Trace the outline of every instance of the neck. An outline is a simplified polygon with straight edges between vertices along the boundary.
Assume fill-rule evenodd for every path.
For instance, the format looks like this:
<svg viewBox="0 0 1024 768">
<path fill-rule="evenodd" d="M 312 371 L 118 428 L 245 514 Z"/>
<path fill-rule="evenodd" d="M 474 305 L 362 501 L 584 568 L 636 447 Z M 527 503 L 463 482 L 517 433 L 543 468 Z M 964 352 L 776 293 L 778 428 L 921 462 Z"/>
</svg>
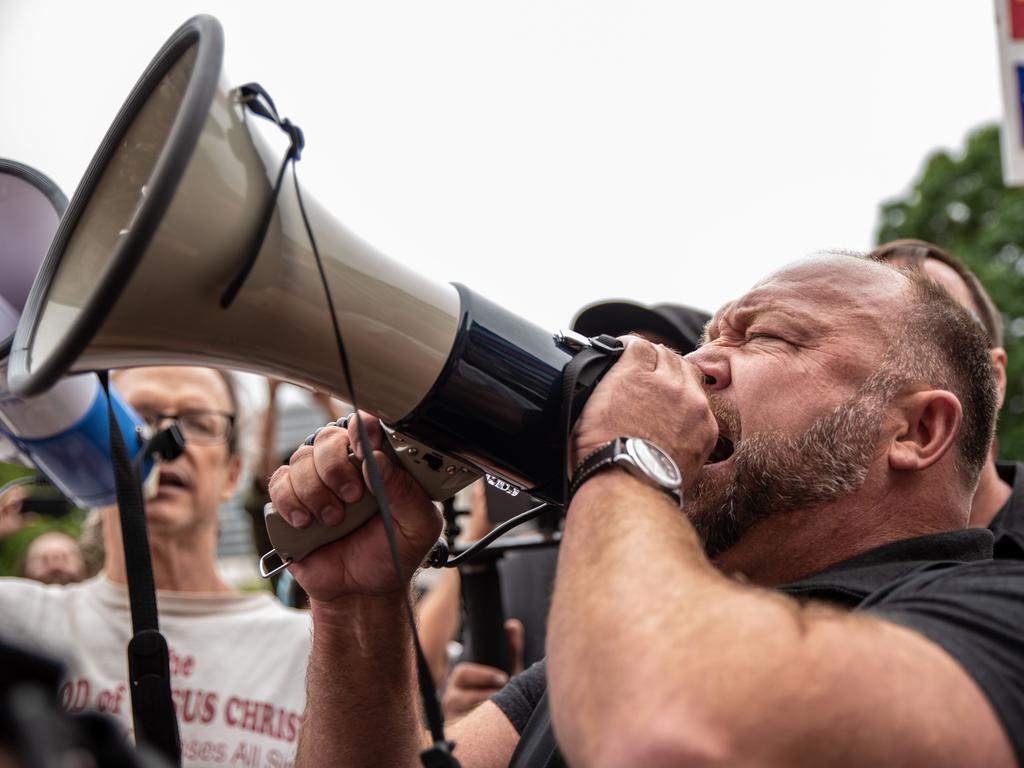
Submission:
<svg viewBox="0 0 1024 768">
<path fill-rule="evenodd" d="M 160 590 L 190 592 L 229 592 L 234 590 L 221 579 L 215 568 L 216 548 L 216 531 L 206 529 L 185 534 L 164 534 L 150 530 L 149 542 L 155 586 Z M 105 575 L 115 584 L 127 584 L 127 576 L 120 522 L 116 508 L 104 510 Z"/>
<path fill-rule="evenodd" d="M 972 505 L 969 526 L 976 527 L 988 527 L 999 511 L 1008 500 L 1012 492 L 1012 488 L 999 477 L 994 460 L 989 460 L 982 471 Z"/>
<path fill-rule="evenodd" d="M 724 573 L 740 573 L 749 581 L 765 587 L 771 587 L 800 580 L 876 547 L 904 539 L 963 528 L 966 514 L 957 511 L 955 503 L 942 507 L 930 493 L 922 504 L 923 489 L 889 489 L 884 493 L 869 494 L 862 488 L 860 492 L 835 502 L 772 516 L 753 526 L 738 544 L 715 559 L 716 564 Z"/>
</svg>

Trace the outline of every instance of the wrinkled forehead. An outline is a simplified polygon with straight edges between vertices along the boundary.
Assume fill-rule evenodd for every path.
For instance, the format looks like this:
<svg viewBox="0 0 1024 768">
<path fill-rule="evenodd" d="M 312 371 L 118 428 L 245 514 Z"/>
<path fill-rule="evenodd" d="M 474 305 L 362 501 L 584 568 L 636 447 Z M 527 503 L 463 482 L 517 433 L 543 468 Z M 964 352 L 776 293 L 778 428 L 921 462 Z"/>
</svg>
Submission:
<svg viewBox="0 0 1024 768">
<path fill-rule="evenodd" d="M 148 407 L 171 408 L 206 408 L 228 411 L 232 410 L 232 399 L 225 380 L 219 372 L 209 368 L 169 366 L 127 369 L 115 372 L 112 378 L 121 394 L 131 403 L 144 402 Z"/>
<path fill-rule="evenodd" d="M 716 313 L 716 321 L 725 313 L 756 314 L 760 312 L 778 311 L 804 318 L 833 330 L 856 329 L 870 335 L 887 334 L 906 301 L 909 283 L 905 277 L 892 267 L 851 256 L 815 256 L 787 266 L 761 280 L 748 292 Z"/>
</svg>

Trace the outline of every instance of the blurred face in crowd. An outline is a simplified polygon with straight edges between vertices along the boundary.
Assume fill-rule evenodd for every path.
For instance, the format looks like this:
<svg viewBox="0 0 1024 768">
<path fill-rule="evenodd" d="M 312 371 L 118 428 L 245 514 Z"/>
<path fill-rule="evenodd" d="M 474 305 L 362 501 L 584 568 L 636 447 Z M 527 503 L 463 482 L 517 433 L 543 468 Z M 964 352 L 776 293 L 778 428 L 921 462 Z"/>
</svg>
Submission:
<svg viewBox="0 0 1024 768">
<path fill-rule="evenodd" d="M 734 546 L 753 525 L 774 515 L 839 499 L 860 488 L 878 456 L 882 422 L 892 395 L 892 379 L 881 365 L 887 335 L 884 324 L 897 315 L 904 298 L 905 280 L 883 266 L 854 263 L 848 259 L 820 259 L 779 271 L 737 300 L 722 307 L 710 323 L 705 344 L 687 357 L 704 372 L 709 398 L 723 437 L 688 499 L 687 509 L 711 557 Z"/>
<path fill-rule="evenodd" d="M 955 299 L 970 311 L 976 313 L 978 309 L 966 284 L 953 268 L 943 262 L 930 258 L 925 258 L 920 263 L 920 268 L 927 276 L 940 285 Z M 917 266 L 918 262 L 911 259 L 899 256 L 887 257 L 886 262 L 894 266 L 904 268 Z"/>
<path fill-rule="evenodd" d="M 159 464 L 159 483 L 156 496 L 148 499 L 145 504 L 150 530 L 156 537 L 216 530 L 218 506 L 233 495 L 238 483 L 241 467 L 240 458 L 229 449 L 230 419 L 235 410 L 230 391 L 222 375 L 213 369 L 189 367 L 160 367 L 131 369 L 114 373 L 114 381 L 120 394 L 151 426 L 163 428 L 169 424 L 168 417 L 178 417 L 186 439 L 186 449 L 177 459 Z"/>
<path fill-rule="evenodd" d="M 86 573 L 85 564 L 81 549 L 77 541 L 65 533 L 54 531 L 40 535 L 32 541 L 26 552 L 23 573 L 24 577 L 48 584 L 69 584 L 84 580 Z"/>
<path fill-rule="evenodd" d="M 904 268 L 920 268 L 922 272 L 943 288 L 958 302 L 977 318 L 981 311 L 963 278 L 949 265 L 935 258 L 925 258 L 920 260 L 900 255 L 893 255 L 885 258 L 885 262 L 894 266 Z M 999 389 L 999 407 L 1003 404 L 1007 384 L 1006 377 L 1007 356 L 1004 347 L 991 347 L 990 354 Z"/>
</svg>

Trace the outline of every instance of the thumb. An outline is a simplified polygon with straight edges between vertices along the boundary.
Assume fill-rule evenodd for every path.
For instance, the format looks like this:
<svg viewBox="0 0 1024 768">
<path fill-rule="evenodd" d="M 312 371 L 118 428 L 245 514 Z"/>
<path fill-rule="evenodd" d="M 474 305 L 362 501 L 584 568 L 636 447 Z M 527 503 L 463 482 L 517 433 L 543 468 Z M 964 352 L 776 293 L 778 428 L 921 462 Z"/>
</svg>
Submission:
<svg viewBox="0 0 1024 768">
<path fill-rule="evenodd" d="M 508 643 L 509 653 L 510 672 L 513 676 L 523 671 L 524 663 L 525 630 L 522 622 L 517 619 L 508 619 L 504 625 Z"/>
</svg>

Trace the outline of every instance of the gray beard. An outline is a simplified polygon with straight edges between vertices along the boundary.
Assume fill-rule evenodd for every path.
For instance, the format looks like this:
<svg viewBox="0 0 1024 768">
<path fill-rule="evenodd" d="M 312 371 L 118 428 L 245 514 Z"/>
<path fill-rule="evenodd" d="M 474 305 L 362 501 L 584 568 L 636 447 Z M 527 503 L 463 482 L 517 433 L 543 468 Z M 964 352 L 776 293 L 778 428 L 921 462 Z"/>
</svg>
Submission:
<svg viewBox="0 0 1024 768">
<path fill-rule="evenodd" d="M 859 489 L 864 483 L 879 436 L 887 402 L 891 399 L 893 381 L 884 375 L 875 374 L 855 394 L 829 412 L 816 418 L 801 435 L 766 432 L 743 437 L 734 448 L 735 473 L 727 485 L 700 479 L 687 498 L 686 512 L 703 542 L 706 554 L 713 558 L 736 545 L 753 526 L 769 518 L 841 498 Z M 720 421 L 728 425 L 733 435 L 740 435 L 738 415 L 731 405 L 711 395 L 711 407 Z"/>
</svg>

